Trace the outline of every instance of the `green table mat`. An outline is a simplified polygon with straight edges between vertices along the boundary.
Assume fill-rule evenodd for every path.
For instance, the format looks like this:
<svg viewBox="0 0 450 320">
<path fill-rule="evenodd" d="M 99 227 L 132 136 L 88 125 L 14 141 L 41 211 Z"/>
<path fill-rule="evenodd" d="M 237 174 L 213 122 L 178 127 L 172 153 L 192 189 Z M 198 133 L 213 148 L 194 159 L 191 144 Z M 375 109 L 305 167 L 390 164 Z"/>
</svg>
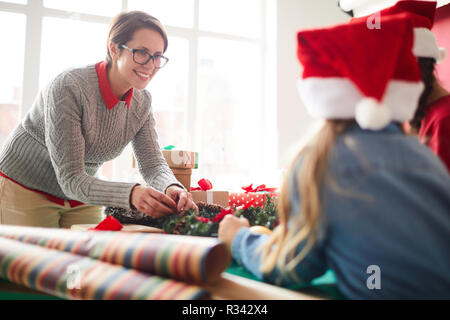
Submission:
<svg viewBox="0 0 450 320">
<path fill-rule="evenodd" d="M 337 299 L 339 300 L 346 299 L 342 293 L 338 289 L 336 283 L 336 279 L 333 270 L 328 270 L 324 275 L 315 279 L 311 283 L 303 284 L 298 284 L 285 287 L 285 288 L 320 297 L 331 299 Z M 260 281 L 251 273 L 243 267 L 233 260 L 232 264 L 227 268 L 226 272 L 235 275 L 247 278 L 253 280 Z"/>
<path fill-rule="evenodd" d="M 23 286 L 12 283 L 10 281 L 0 278 L 0 300 L 63 300 L 61 298 L 44 293 L 41 293 L 37 291 L 27 288 Z"/>
</svg>

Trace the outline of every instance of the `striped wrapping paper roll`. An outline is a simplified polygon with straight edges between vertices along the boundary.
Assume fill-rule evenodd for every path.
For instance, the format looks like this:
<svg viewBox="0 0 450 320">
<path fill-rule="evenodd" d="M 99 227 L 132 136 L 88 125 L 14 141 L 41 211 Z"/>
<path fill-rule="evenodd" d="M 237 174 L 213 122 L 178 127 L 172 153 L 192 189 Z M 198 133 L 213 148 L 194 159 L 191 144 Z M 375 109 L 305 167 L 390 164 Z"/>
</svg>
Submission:
<svg viewBox="0 0 450 320">
<path fill-rule="evenodd" d="M 94 231 L 76 231 L 64 229 L 41 228 L 4 225 L 0 225 L 0 237 L 7 238 L 48 248 L 72 253 L 131 268 L 155 275 L 191 282 L 201 283 L 215 281 L 231 262 L 230 254 L 224 244 L 213 238 L 159 234 Z"/>
<path fill-rule="evenodd" d="M 29 287 L 49 294 L 68 299 L 107 300 L 113 299 L 138 300 L 144 299 L 149 300 L 188 300 L 208 297 L 207 292 L 197 286 L 146 274 L 138 271 L 99 261 L 91 258 L 78 255 L 49 249 L 4 238 L 0 238 L 0 277 L 15 283 Z"/>
</svg>

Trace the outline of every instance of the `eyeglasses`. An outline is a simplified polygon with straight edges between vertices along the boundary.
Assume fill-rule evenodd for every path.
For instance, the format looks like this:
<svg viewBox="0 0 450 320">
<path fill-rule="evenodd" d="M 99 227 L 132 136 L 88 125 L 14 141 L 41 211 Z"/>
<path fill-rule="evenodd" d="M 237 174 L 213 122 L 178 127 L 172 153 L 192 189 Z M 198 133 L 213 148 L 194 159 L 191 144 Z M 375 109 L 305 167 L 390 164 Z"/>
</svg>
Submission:
<svg viewBox="0 0 450 320">
<path fill-rule="evenodd" d="M 121 47 L 128 50 L 132 52 L 133 56 L 133 60 L 138 64 L 143 65 L 147 64 L 150 60 L 152 60 L 154 65 L 157 69 L 161 68 L 165 66 L 169 60 L 168 58 L 162 55 L 156 54 L 157 55 L 152 55 L 145 50 L 143 49 L 134 49 L 130 48 L 125 45 L 122 44 Z"/>
</svg>

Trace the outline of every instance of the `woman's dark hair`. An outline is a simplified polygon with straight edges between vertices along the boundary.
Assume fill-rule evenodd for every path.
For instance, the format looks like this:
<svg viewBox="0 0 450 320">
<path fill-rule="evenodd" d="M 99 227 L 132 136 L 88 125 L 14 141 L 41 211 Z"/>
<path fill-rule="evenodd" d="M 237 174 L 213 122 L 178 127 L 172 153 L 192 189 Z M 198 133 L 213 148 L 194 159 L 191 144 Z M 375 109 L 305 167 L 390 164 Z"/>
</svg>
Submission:
<svg viewBox="0 0 450 320">
<path fill-rule="evenodd" d="M 123 12 L 114 17 L 111 22 L 108 34 L 107 45 L 107 54 L 106 59 L 108 66 L 113 61 L 109 51 L 109 42 L 111 41 L 119 46 L 126 43 L 132 39 L 135 31 L 145 28 L 155 30 L 162 36 L 164 43 L 164 51 L 167 51 L 168 41 L 167 34 L 163 26 L 158 19 L 142 11 L 132 11 L 128 12 Z"/>
<path fill-rule="evenodd" d="M 425 88 L 419 100 L 419 104 L 417 109 L 413 118 L 410 122 L 411 127 L 417 131 L 418 131 L 421 125 L 421 120 L 425 117 L 428 107 L 427 102 L 430 95 L 432 91 L 434 83 L 436 79 L 434 74 L 436 61 L 434 58 L 427 58 L 419 57 L 418 61 L 422 76 L 422 78 Z"/>
</svg>

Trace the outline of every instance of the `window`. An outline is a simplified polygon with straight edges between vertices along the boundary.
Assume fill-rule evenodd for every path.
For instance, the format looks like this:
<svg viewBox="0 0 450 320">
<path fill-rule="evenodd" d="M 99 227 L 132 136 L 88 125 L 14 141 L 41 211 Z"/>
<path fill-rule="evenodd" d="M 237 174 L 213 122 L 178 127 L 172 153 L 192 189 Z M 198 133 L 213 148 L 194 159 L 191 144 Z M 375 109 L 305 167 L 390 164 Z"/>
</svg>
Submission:
<svg viewBox="0 0 450 320">
<path fill-rule="evenodd" d="M 263 145 L 261 137 L 263 129 L 261 125 L 263 116 L 261 108 L 262 102 L 262 53 L 258 45 L 231 40 L 225 40 L 206 37 L 200 37 L 199 42 L 198 92 L 198 112 L 197 123 L 201 123 L 198 129 L 200 133 L 199 148 L 201 171 L 206 177 L 221 177 L 216 184 L 223 184 L 230 185 L 241 177 L 248 180 L 241 182 L 241 186 L 249 182 L 248 176 L 255 176 L 262 171 Z"/>
<path fill-rule="evenodd" d="M 259 39 L 262 35 L 262 12 L 263 4 L 261 0 L 229 0 L 225 1 L 221 0 L 200 0 L 199 27 L 202 30 L 246 37 Z"/>
<path fill-rule="evenodd" d="M 25 42 L 25 15 L 16 13 L 0 12 L 0 30 L 14 30 L 14 32 L 0 32 L 0 43 L 2 43 L 2 49 L 0 53 L 0 68 L 1 72 L 0 81 L 0 112 L 1 116 L 0 127 L 0 146 L 2 146 L 10 133 L 19 121 L 20 111 L 20 104 L 22 92 L 23 66 Z"/>
<path fill-rule="evenodd" d="M 75 0 L 44 0 L 43 3 L 44 7 L 48 8 L 55 9 L 63 10 L 67 12 L 84 13 L 96 15 L 113 16 L 122 10 L 122 0 Z"/>
<path fill-rule="evenodd" d="M 106 41 L 100 41 L 97 39 L 106 39 L 106 35 L 107 31 L 104 24 L 92 22 L 88 22 L 71 19 L 65 19 L 50 17 L 44 17 L 42 29 L 42 44 L 40 58 L 40 78 L 39 83 L 41 88 L 45 86 L 48 82 L 64 70 L 68 68 L 90 64 L 103 60 L 106 55 Z M 63 35 L 60 30 L 64 30 Z M 85 34 L 89 34 L 88 38 Z"/>
<path fill-rule="evenodd" d="M 170 37 L 168 49 L 164 54 L 170 58 L 169 63 L 162 69 L 156 75 L 147 88 L 152 94 L 152 101 L 161 147 L 168 145 L 184 146 L 186 139 L 186 125 L 185 120 L 187 119 L 188 107 L 189 44 L 187 40 L 179 37 Z"/>
<path fill-rule="evenodd" d="M 27 0 L 5 0 L 4 2 L 19 4 L 27 4 Z"/>
<path fill-rule="evenodd" d="M 158 19 L 166 25 L 177 27 L 192 28 L 194 23 L 194 0 L 163 0 L 165 1 L 157 0 L 128 0 L 128 8 L 131 10 L 139 10 L 147 12 Z"/>
<path fill-rule="evenodd" d="M 105 0 L 43 0 L 17 1 L 0 1 L 0 27 L 15 31 L 0 35 L 2 43 L 9 43 L 16 51 L 3 50 L 0 66 L 6 76 L 1 76 L 0 99 L 0 108 L 6 108 L 13 119 L 1 122 L 0 148 L 6 136 L 29 109 L 39 89 L 46 85 L 51 79 L 66 68 L 95 63 L 105 58 L 107 29 L 111 18 L 123 9 L 145 11 L 159 19 L 166 27 L 169 37 L 169 45 L 166 54 L 170 60 L 169 64 L 158 73 L 147 88 L 153 96 L 153 107 L 161 147 L 170 145 L 199 152 L 199 169 L 193 171 L 192 186 L 202 177 L 212 180 L 215 190 L 239 190 L 242 185 L 263 183 L 271 184 L 266 173 L 275 170 L 276 157 L 271 155 L 275 151 L 274 139 L 265 139 L 275 134 L 274 106 L 267 97 L 268 93 L 275 91 L 275 81 L 271 87 L 267 76 L 272 75 L 268 67 L 269 45 L 267 38 L 267 15 L 273 11 L 266 7 L 272 0 Z M 127 147 L 119 158 L 104 165 L 102 175 L 106 178 L 119 181 L 128 181 L 131 176 L 131 148 Z M 24 46 L 28 49 L 24 58 Z"/>
</svg>

